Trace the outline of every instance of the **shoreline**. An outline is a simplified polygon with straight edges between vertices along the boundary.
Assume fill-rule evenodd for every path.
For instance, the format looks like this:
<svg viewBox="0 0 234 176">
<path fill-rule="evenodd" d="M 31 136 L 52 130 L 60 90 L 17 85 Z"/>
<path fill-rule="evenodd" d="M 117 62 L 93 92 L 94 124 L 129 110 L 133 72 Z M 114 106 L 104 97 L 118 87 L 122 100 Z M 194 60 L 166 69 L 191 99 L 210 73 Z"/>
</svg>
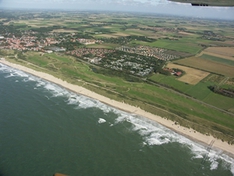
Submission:
<svg viewBox="0 0 234 176">
<path fill-rule="evenodd" d="M 100 95 L 85 88 L 77 85 L 72 84 L 55 77 L 54 76 L 43 72 L 37 71 L 27 67 L 18 64 L 12 63 L 3 59 L 0 59 L 0 63 L 25 72 L 35 76 L 56 84 L 65 88 L 75 93 L 83 95 L 90 98 L 95 99 L 105 104 L 124 111 L 127 112 L 145 117 L 146 118 L 154 121 L 170 129 L 175 132 L 188 138 L 196 142 L 206 146 L 209 146 L 212 141 L 214 141 L 213 145 L 212 145 L 211 149 L 216 150 L 222 150 L 222 152 L 228 155 L 233 158 L 234 158 L 234 146 L 230 145 L 226 142 L 223 142 L 219 139 L 217 139 L 212 136 L 207 136 L 196 131 L 179 125 L 177 125 L 172 121 L 153 114 L 145 111 L 137 107 L 121 102 L 114 100 L 104 96 Z"/>
</svg>

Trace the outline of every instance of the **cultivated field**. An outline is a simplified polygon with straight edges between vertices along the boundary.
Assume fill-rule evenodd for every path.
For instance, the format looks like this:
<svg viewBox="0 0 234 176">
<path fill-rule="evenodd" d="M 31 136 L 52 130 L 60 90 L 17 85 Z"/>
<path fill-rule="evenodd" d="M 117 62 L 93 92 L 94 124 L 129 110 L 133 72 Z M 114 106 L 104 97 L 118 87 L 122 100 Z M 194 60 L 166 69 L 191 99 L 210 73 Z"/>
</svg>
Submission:
<svg viewBox="0 0 234 176">
<path fill-rule="evenodd" d="M 192 57 L 188 58 L 175 61 L 174 63 L 178 63 L 178 64 L 190 67 L 195 68 L 209 72 L 215 73 L 231 77 L 234 77 L 234 66 L 224 64 L 217 62 L 196 57 Z"/>
<path fill-rule="evenodd" d="M 234 60 L 225 59 L 223 58 L 211 55 L 204 54 L 199 57 L 199 58 L 212 61 L 215 62 L 216 62 L 230 66 L 234 66 Z"/>
<path fill-rule="evenodd" d="M 167 67 L 172 68 L 177 68 L 182 70 L 185 71 L 186 74 L 179 78 L 178 80 L 186 83 L 194 85 L 198 83 L 207 76 L 209 75 L 209 73 L 204 71 L 198 70 L 196 69 L 183 66 L 171 63 L 170 62 L 167 66 Z"/>
<path fill-rule="evenodd" d="M 210 47 L 204 50 L 206 52 L 214 53 L 225 56 L 234 56 L 234 47 Z"/>
<path fill-rule="evenodd" d="M 206 54 L 214 56 L 219 57 L 230 60 L 233 60 L 234 62 L 234 47 L 210 47 L 206 49 L 200 54 Z"/>
<path fill-rule="evenodd" d="M 156 34 L 154 34 L 156 33 L 148 30 L 133 29 L 128 29 L 125 31 L 123 31 L 127 34 L 141 36 L 148 36 L 150 38 L 154 38 Z"/>
<path fill-rule="evenodd" d="M 94 36 L 99 38 L 99 37 L 103 38 L 101 37 L 108 38 L 115 38 L 122 37 L 131 36 L 128 34 L 122 33 L 120 32 L 116 32 L 118 33 L 108 34 L 99 34 Z"/>
<path fill-rule="evenodd" d="M 185 32 L 179 32 L 179 34 L 186 35 L 194 35 L 196 34 Z"/>
</svg>

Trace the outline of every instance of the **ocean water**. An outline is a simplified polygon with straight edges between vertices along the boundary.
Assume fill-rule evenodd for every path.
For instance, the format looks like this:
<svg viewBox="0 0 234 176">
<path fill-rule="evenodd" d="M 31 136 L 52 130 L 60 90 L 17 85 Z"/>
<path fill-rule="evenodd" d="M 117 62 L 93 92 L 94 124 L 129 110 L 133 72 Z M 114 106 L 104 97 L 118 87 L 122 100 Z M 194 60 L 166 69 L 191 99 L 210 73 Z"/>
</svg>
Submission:
<svg viewBox="0 0 234 176">
<path fill-rule="evenodd" d="M 127 113 L 112 107 L 106 105 L 98 101 L 74 93 L 54 84 L 10 67 L 0 64 L 0 176 L 51 176 L 57 172 L 63 173 L 72 176 L 110 176 L 211 176 L 230 176 L 234 175 L 234 159 L 222 153 L 222 151 L 215 151 L 192 141 L 160 125 L 143 117 Z"/>
</svg>

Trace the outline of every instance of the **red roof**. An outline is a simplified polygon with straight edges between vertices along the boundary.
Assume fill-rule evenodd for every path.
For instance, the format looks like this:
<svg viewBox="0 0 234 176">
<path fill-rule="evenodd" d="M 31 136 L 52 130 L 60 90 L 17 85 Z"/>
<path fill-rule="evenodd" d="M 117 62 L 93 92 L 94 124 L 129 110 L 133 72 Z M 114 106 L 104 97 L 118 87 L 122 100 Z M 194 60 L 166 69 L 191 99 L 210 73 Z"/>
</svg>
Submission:
<svg viewBox="0 0 234 176">
<path fill-rule="evenodd" d="M 181 72 L 176 72 L 176 75 L 179 76 L 183 73 Z"/>
</svg>

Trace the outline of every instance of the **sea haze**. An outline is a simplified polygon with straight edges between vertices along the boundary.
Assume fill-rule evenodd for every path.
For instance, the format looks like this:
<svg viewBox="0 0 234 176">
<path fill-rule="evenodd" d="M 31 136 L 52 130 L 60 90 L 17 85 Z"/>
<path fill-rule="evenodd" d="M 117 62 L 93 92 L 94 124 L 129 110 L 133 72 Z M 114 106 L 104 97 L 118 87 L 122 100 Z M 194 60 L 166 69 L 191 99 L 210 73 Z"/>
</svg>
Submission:
<svg viewBox="0 0 234 176">
<path fill-rule="evenodd" d="M 104 104 L 98 101 L 69 91 L 59 86 L 23 72 L 4 65 L 0 63 L 0 175 L 5 176 L 14 176 L 31 175 L 35 176 L 48 175 L 52 175 L 56 172 L 67 174 L 71 176 L 82 175 L 112 175 L 131 176 L 142 175 L 146 176 L 150 175 L 165 176 L 171 175 L 176 176 L 186 175 L 225 176 L 234 175 L 234 159 L 222 153 L 222 151 L 207 150 L 207 148 L 188 139 L 158 124 L 143 117 L 128 113 L 122 111 Z"/>
</svg>

